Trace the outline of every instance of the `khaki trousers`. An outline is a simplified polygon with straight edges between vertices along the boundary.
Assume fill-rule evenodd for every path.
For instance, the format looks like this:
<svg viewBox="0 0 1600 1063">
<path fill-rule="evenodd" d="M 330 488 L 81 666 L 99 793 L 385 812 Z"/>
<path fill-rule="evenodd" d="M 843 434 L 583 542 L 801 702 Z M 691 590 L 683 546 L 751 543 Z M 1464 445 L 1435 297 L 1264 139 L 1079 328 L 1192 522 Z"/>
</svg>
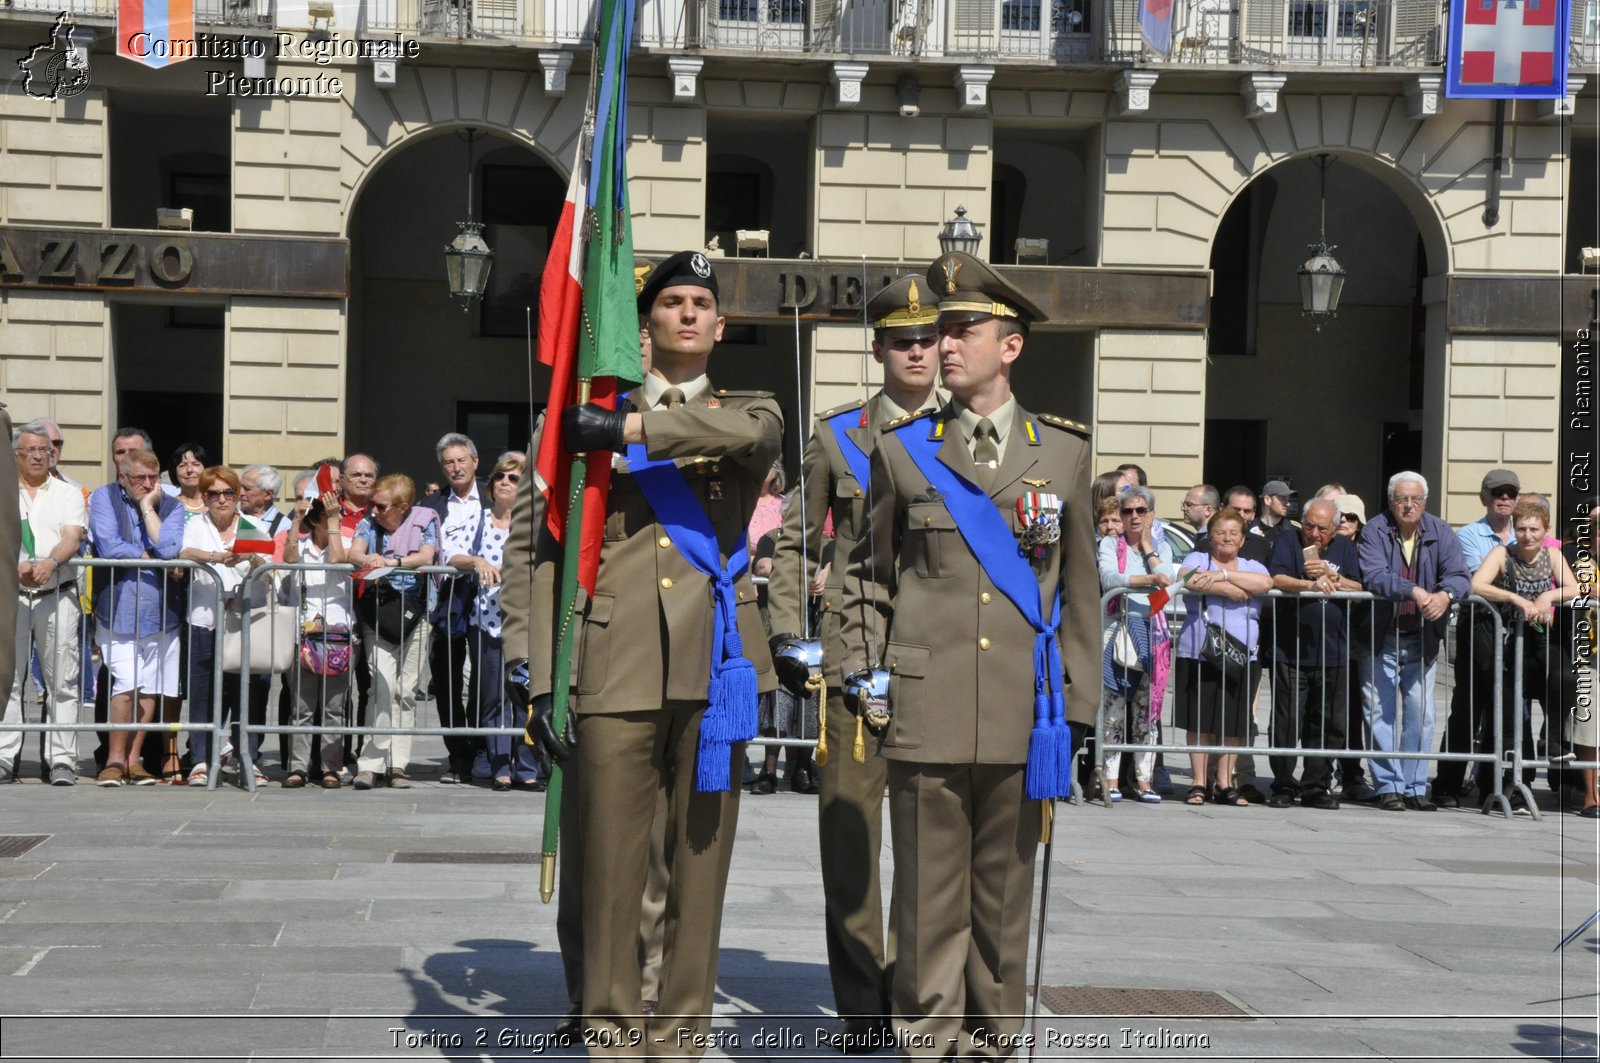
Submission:
<svg viewBox="0 0 1600 1063">
<path fill-rule="evenodd" d="M 363 626 L 362 637 L 366 641 L 372 672 L 372 713 L 371 726 L 401 728 L 401 734 L 367 736 L 357 761 L 357 770 L 384 773 L 408 770 L 412 740 L 411 730 L 415 725 L 416 691 L 426 660 L 427 624 L 419 622 L 399 645 L 380 641 L 374 629 Z"/>
<path fill-rule="evenodd" d="M 68 582 L 58 588 L 34 594 L 20 593 L 15 615 L 16 631 L 13 660 L 21 663 L 21 674 L 14 683 L 5 705 L 3 723 L 23 723 L 23 696 L 29 682 L 30 649 L 38 655 L 44 685 L 43 704 L 44 720 L 70 725 L 78 722 L 80 707 L 81 614 L 76 582 Z M 75 767 L 78 753 L 78 731 L 51 731 L 45 733 L 45 767 Z M 24 732 L 0 730 L 0 772 L 9 771 L 23 746 Z"/>
<path fill-rule="evenodd" d="M 864 733 L 868 753 L 864 763 L 856 763 L 851 754 L 858 718 L 845 707 L 841 690 L 828 689 L 826 720 L 828 762 L 819 768 L 819 824 L 820 862 L 825 905 L 825 932 L 829 966 L 836 1006 L 841 1017 L 871 1017 L 888 1015 L 888 982 L 884 971 L 895 960 L 892 926 L 886 949 L 879 870 L 882 845 L 883 799 L 888 763 L 875 753 L 876 739 Z"/>
<path fill-rule="evenodd" d="M 901 1048 L 905 1058 L 1003 1058 L 1015 1054 L 1015 1038 L 1023 1028 L 1026 1005 L 1026 974 L 1035 857 L 1041 830 L 1040 802 L 1024 800 L 1023 765 L 944 765 L 889 762 L 890 813 L 895 862 L 892 909 L 897 947 L 891 990 L 894 1029 L 902 1044 L 926 1044 L 931 1048 Z M 986 1043 L 998 1034 L 1000 1043 Z"/>
<path fill-rule="evenodd" d="M 658 711 L 613 715 L 579 714 L 578 758 L 584 781 L 578 788 L 583 851 L 584 1016 L 591 1035 L 590 1056 L 642 1059 L 697 1058 L 704 1054 L 715 985 L 722 907 L 735 834 L 740 790 L 699 794 L 693 787 L 702 702 L 668 702 Z M 658 803 L 664 799 L 666 891 L 658 1011 L 648 1023 L 640 1014 L 641 991 L 640 931 Z M 740 744 L 730 752 L 731 777 L 737 782 L 745 748 Z"/>
</svg>

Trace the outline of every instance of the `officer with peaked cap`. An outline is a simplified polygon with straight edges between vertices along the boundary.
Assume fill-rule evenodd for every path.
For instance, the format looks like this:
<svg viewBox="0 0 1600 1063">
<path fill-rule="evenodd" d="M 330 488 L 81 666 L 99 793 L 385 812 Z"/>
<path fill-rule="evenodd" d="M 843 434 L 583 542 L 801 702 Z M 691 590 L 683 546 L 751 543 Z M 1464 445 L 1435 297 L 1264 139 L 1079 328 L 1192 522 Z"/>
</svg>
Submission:
<svg viewBox="0 0 1600 1063">
<path fill-rule="evenodd" d="M 984 263 L 959 252 L 934 262 L 926 279 L 938 300 L 942 381 L 952 400 L 934 414 L 914 414 L 885 425 L 871 460 L 871 501 L 866 532 L 850 555 L 843 620 L 847 698 L 874 696 L 886 686 L 873 669 L 887 670 L 887 724 L 879 751 L 888 762 L 889 805 L 895 866 L 892 913 L 896 950 L 890 993 L 894 1032 L 901 1053 L 967 1057 L 1010 1055 L 1026 1009 L 1026 966 L 1034 859 L 1049 800 L 1069 793 L 1072 743 L 1065 715 L 1091 718 L 1098 698 L 1098 588 L 1089 502 L 1092 455 L 1086 427 L 1061 418 L 1027 412 L 1010 392 L 1010 373 L 1041 310 Z"/>
<path fill-rule="evenodd" d="M 681 252 L 654 269 L 637 298 L 652 345 L 652 369 L 616 412 L 591 404 L 564 409 L 559 427 L 569 452 L 608 450 L 618 454 L 607 501 L 604 540 L 593 597 L 579 599 L 579 653 L 574 670 L 579 820 L 583 853 L 584 1016 L 591 1055 L 649 1059 L 703 1055 L 716 976 L 722 905 L 735 831 L 744 740 L 754 735 L 756 694 L 776 688 L 749 570 L 743 536 L 767 471 L 781 449 L 782 412 L 768 393 L 717 391 L 706 376 L 708 359 L 723 330 L 713 268 L 700 252 Z M 658 1011 L 653 1018 L 642 1017 L 638 934 L 658 793 L 665 789 L 667 818 L 667 908 Z M 558 630 L 555 583 L 561 552 L 543 529 L 535 556 L 532 616 Z M 534 713 L 548 718 L 552 642 L 534 638 L 529 647 Z"/>
<path fill-rule="evenodd" d="M 938 408 L 937 300 L 922 277 L 904 277 L 887 286 L 868 302 L 867 315 L 873 326 L 872 355 L 882 367 L 884 386 L 869 398 L 846 403 L 820 415 L 804 453 L 804 505 L 790 503 L 777 546 L 768 597 L 774 659 L 780 680 L 803 698 L 807 677 L 817 670 L 825 676 L 826 696 L 823 707 L 826 762 L 820 754 L 819 837 L 829 969 L 837 1009 L 845 1027 L 833 1043 L 846 1052 L 881 1047 L 888 1001 L 885 971 L 895 955 L 892 936 L 886 949 L 879 875 L 886 764 L 876 753 L 874 741 L 855 752 L 862 733 L 860 719 L 844 707 L 840 666 L 845 650 L 840 640 L 845 564 L 858 539 L 871 494 L 867 464 L 881 426 L 906 415 Z M 820 566 L 824 524 L 831 513 L 835 537 L 834 557 L 822 595 L 820 629 L 808 633 L 823 652 L 820 666 L 806 659 L 800 647 L 809 590 Z"/>
</svg>

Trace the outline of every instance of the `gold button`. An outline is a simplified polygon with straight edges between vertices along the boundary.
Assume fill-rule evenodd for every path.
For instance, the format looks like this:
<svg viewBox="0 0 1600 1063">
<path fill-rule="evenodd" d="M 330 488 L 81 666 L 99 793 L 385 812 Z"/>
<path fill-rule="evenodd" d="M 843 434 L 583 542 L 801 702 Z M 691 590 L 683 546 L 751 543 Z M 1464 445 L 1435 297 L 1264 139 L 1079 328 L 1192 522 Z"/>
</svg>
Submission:
<svg viewBox="0 0 1600 1063">
<path fill-rule="evenodd" d="M 832 600 L 828 599 L 824 599 L 823 606 L 823 610 L 831 610 L 833 606 Z"/>
<path fill-rule="evenodd" d="M 990 604 L 992 600 L 992 596 L 987 592 L 982 592 L 980 595 L 980 604 L 985 605 Z"/>
<path fill-rule="evenodd" d="M 670 577 L 663 577 L 660 581 L 660 586 L 664 589 L 670 589 L 674 583 Z"/>
<path fill-rule="evenodd" d="M 863 494 L 863 492 L 858 486 L 855 490 L 855 496 L 860 498 Z"/>
<path fill-rule="evenodd" d="M 738 600 L 744 600 L 745 596 L 745 591 L 742 590 L 738 591 L 736 596 Z"/>
<path fill-rule="evenodd" d="M 978 645 L 981 650 L 986 651 L 990 649 L 991 645 L 991 641 L 986 637 L 981 637 L 978 641 Z"/>
<path fill-rule="evenodd" d="M 931 525 L 932 521 L 931 516 L 924 516 L 924 525 L 927 526 Z"/>
<path fill-rule="evenodd" d="M 658 540 L 658 546 L 664 549 L 671 546 L 671 537 L 663 534 Z"/>
</svg>

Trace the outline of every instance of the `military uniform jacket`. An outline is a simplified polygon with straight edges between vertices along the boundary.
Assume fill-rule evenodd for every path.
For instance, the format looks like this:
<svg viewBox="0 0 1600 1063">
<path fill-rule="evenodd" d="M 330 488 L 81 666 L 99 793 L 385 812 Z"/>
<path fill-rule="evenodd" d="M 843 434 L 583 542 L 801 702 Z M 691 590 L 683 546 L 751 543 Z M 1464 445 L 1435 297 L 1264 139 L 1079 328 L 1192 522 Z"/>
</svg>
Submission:
<svg viewBox="0 0 1600 1063">
<path fill-rule="evenodd" d="M 892 719 L 879 748 L 887 759 L 931 763 L 1025 764 L 1034 708 L 1034 630 L 1018 609 L 989 579 L 945 506 L 892 430 L 885 430 L 871 459 L 872 500 L 867 531 L 852 553 L 846 580 L 842 636 L 846 649 L 844 673 L 868 665 L 871 645 L 881 646 L 881 664 L 889 670 Z M 1042 590 L 1058 588 L 1061 596 L 1060 646 L 1066 673 L 1067 717 L 1077 724 L 1092 723 L 1099 698 L 1099 589 L 1094 550 L 1094 518 L 1090 508 L 1091 453 L 1086 430 L 1058 418 L 1038 419 L 1018 406 L 990 496 L 1016 535 L 1023 529 L 1016 502 L 1027 491 L 1049 492 L 1062 500 L 1061 538 L 1040 557 L 1027 555 Z M 969 482 L 977 470 L 949 404 L 941 412 L 913 419 L 903 431 L 931 432 L 945 424 L 937 458 Z"/>
<path fill-rule="evenodd" d="M 705 701 L 710 673 L 713 619 L 712 584 L 673 544 L 623 462 L 613 467 L 596 588 L 592 599 L 579 599 L 579 638 L 573 673 L 579 712 L 612 714 L 659 709 L 664 700 Z M 711 521 L 724 562 L 745 532 L 767 472 L 781 449 L 782 415 L 775 401 L 765 392 L 716 392 L 709 388 L 681 408 L 643 413 L 647 453 L 652 460 L 674 458 Z M 735 582 L 738 619 L 744 653 L 756 666 L 760 691 L 775 690 L 776 682 L 749 569 Z M 534 560 L 531 617 L 536 629 L 542 616 L 555 625 L 561 552 L 546 529 L 540 529 Z M 518 644 L 506 643 L 507 658 L 527 639 L 533 695 L 549 692 L 554 639 L 529 637 L 513 627 Z"/>
<path fill-rule="evenodd" d="M 797 500 L 790 501 L 775 554 L 768 595 L 769 620 L 773 634 L 800 634 L 809 584 L 817 569 L 824 542 L 823 530 L 828 514 L 832 513 L 835 542 L 834 559 L 824 592 L 819 637 L 823 645 L 827 681 L 830 686 L 842 687 L 844 648 L 841 636 L 846 566 L 865 522 L 869 493 L 865 484 L 858 483 L 845 459 L 834 431 L 823 422 L 852 408 L 864 415 L 844 433 L 870 457 L 880 429 L 888 419 L 882 391 L 871 398 L 835 408 L 820 415 L 804 453 L 805 529 L 803 566 L 801 546 L 802 509 Z"/>
<path fill-rule="evenodd" d="M 503 653 L 506 661 L 532 658 L 531 644 L 536 630 L 540 639 L 549 640 L 548 616 L 538 623 L 533 623 L 532 606 L 536 551 L 545 520 L 544 497 L 535 484 L 535 467 L 544 421 L 541 413 L 526 451 L 527 460 L 514 497 L 510 529 L 503 553 L 501 595 Z"/>
</svg>

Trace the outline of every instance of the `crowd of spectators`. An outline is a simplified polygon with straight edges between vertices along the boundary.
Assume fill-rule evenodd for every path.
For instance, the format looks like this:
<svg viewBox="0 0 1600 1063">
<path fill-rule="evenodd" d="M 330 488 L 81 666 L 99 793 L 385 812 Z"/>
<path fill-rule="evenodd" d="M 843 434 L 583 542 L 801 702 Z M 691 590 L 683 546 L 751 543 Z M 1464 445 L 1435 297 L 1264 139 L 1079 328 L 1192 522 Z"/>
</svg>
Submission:
<svg viewBox="0 0 1600 1063">
<path fill-rule="evenodd" d="M 37 698 L 44 723 L 108 722 L 126 726 L 100 733 L 92 770 L 98 785 L 206 785 L 213 770 L 250 766 L 257 784 L 268 782 L 260 730 L 243 739 L 240 724 L 267 725 L 274 683 L 279 689 L 275 724 L 300 729 L 280 736 L 278 762 L 284 787 L 407 787 L 418 699 L 431 690 L 440 728 L 520 727 L 521 711 L 508 702 L 499 679 L 499 573 L 524 454 L 500 455 L 488 480 L 477 479 L 478 451 L 469 437 L 452 432 L 439 440 L 440 491 L 419 500 L 411 477 L 381 472 L 366 453 L 323 459 L 289 479 L 272 465 L 218 466 L 198 443 L 183 443 L 162 462 L 142 428 L 119 429 L 112 442 L 113 481 L 90 491 L 61 470 L 62 435 L 54 422 L 40 418 L 13 431 L 23 535 L 19 572 L 17 671 L 2 724 L 22 723 L 25 703 Z M 486 782 L 495 790 L 542 789 L 546 770 L 531 747 L 514 738 L 450 735 L 441 783 Z M 79 781 L 79 732 L 47 730 L 40 733 L 42 775 L 55 786 Z M 0 782 L 15 781 L 27 733 L 0 727 Z M 240 688 L 241 627 L 250 628 L 249 683 Z M 338 732 L 353 725 L 401 732 L 353 737 Z M 255 572 L 272 560 L 296 566 L 257 579 Z M 224 722 L 222 748 L 211 748 L 218 718 Z M 448 565 L 450 574 L 416 570 Z"/>
<path fill-rule="evenodd" d="M 1272 479 L 1260 490 L 1193 485 L 1181 500 L 1179 521 L 1154 520 L 1155 501 L 1138 466 L 1123 466 L 1095 480 L 1101 586 L 1108 594 L 1103 643 L 1105 707 L 1103 743 L 1142 745 L 1159 742 L 1160 681 L 1171 667 L 1171 719 L 1187 735 L 1192 781 L 1185 802 L 1338 809 L 1342 800 L 1372 802 L 1385 811 L 1430 811 L 1494 789 L 1496 765 L 1510 764 L 1518 742 L 1523 761 L 1548 761 L 1548 782 L 1564 807 L 1586 818 L 1600 818 L 1595 770 L 1565 764 L 1595 762 L 1593 610 L 1568 603 L 1594 597 L 1593 529 L 1600 507 L 1583 506 L 1567 543 L 1552 536 L 1550 502 L 1522 489 L 1515 471 L 1495 468 L 1482 478 L 1483 518 L 1456 529 L 1429 511 L 1429 486 L 1422 474 L 1406 471 L 1389 478 L 1384 506 L 1369 521 L 1364 502 L 1337 483 L 1324 485 L 1305 506 L 1286 482 Z M 1435 741 L 1440 656 L 1453 631 L 1453 695 L 1445 734 Z M 1254 785 L 1237 761 L 1264 735 L 1272 754 L 1270 796 Z M 1099 755 L 1106 800 L 1121 800 L 1129 777 L 1115 751 Z M 1536 768 L 1526 764 L 1520 780 L 1507 771 L 1501 785 L 1513 809 L 1526 804 Z M 1153 801 L 1149 752 L 1135 754 L 1132 782 L 1142 800 Z M 1183 616 L 1182 630 L 1169 644 L 1164 612 Z"/>
<path fill-rule="evenodd" d="M 1592 592 L 1595 565 L 1587 549 L 1598 507 L 1563 541 L 1553 535 L 1549 501 L 1523 490 L 1515 472 L 1496 468 L 1482 478 L 1483 517 L 1455 530 L 1428 510 L 1429 484 L 1415 471 L 1394 475 L 1370 521 L 1364 500 L 1332 482 L 1304 503 L 1283 479 L 1253 489 L 1196 484 L 1180 500 L 1176 519 L 1162 519 L 1142 468 L 1125 464 L 1093 481 L 1100 583 L 1107 596 L 1102 675 L 1106 707 L 1099 743 L 1147 747 L 1130 753 L 1087 751 L 1108 799 L 1155 803 L 1174 791 L 1162 760 L 1163 718 L 1186 736 L 1191 780 L 1184 802 L 1337 809 L 1342 801 L 1375 802 L 1382 810 L 1429 810 L 1488 792 L 1518 743 L 1524 760 L 1549 760 L 1549 783 L 1580 816 L 1600 817 L 1596 771 L 1564 764 L 1595 761 L 1592 628 L 1565 603 Z M 502 454 L 484 479 L 474 441 L 456 432 L 439 439 L 437 491 L 418 499 L 414 481 L 359 453 L 318 462 L 288 479 L 272 465 L 220 466 L 195 442 L 174 448 L 164 466 L 141 428 L 119 429 L 112 442 L 113 481 L 90 491 L 61 472 L 62 432 L 42 418 L 13 432 L 23 530 L 17 634 L 18 674 L 3 723 L 19 723 L 30 686 L 46 720 L 72 726 L 85 718 L 152 729 L 101 732 L 94 768 L 100 785 L 203 784 L 238 757 L 241 720 L 265 725 L 275 683 L 278 722 L 301 730 L 280 736 L 277 761 L 284 787 L 408 787 L 419 696 L 431 689 L 440 728 L 516 727 L 522 719 L 501 686 L 499 583 L 524 454 Z M 533 748 L 511 737 L 449 735 L 439 781 L 541 790 L 546 772 Z M 230 612 L 291 611 L 293 652 L 285 666 L 212 686 Z M 758 576 L 770 556 L 788 494 L 778 465 L 749 528 Z M 51 730 L 40 733 L 40 773 L 55 786 L 78 781 L 77 733 Z M 771 698 L 761 708 L 762 735 L 814 740 L 814 705 Z M 1445 644 L 1453 645 L 1451 701 L 1436 741 L 1438 666 Z M 14 779 L 26 734 L 0 729 L 0 782 Z M 815 793 L 807 746 L 788 747 L 789 787 Z M 776 790 L 778 745 L 746 782 L 756 794 Z M 1257 787 L 1250 749 L 1266 737 L 1272 785 Z M 1524 802 L 1530 769 L 1502 783 L 1514 806 Z M 263 784 L 261 732 L 251 733 L 248 762 Z M 299 566 L 266 581 L 250 575 L 268 560 Z M 220 751 L 210 748 L 216 715 L 232 724 Z M 399 732 L 355 737 L 338 733 L 352 724 Z M 434 564 L 454 569 L 453 579 L 415 571 Z M 88 555 L 118 567 L 68 565 Z M 186 747 L 170 725 L 186 724 Z"/>
</svg>

